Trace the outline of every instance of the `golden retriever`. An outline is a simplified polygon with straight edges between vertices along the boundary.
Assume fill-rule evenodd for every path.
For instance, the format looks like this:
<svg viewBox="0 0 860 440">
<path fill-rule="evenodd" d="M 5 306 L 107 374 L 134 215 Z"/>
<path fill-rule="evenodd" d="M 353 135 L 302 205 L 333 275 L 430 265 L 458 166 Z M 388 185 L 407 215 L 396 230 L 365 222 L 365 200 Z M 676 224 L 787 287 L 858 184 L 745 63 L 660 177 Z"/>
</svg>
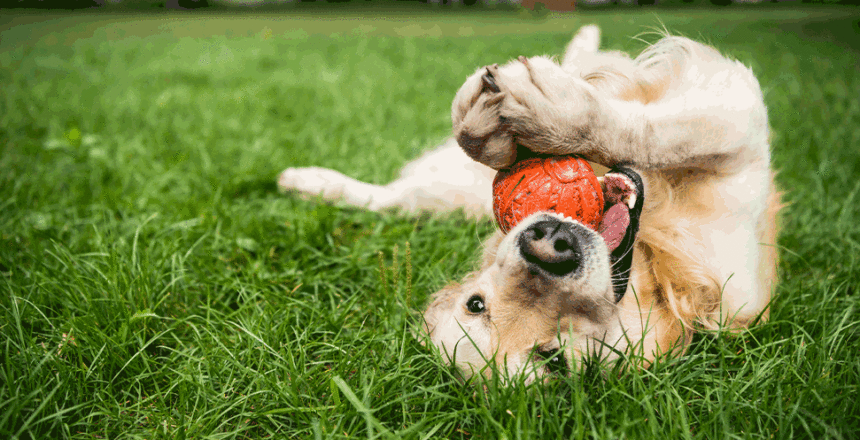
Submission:
<svg viewBox="0 0 860 440">
<path fill-rule="evenodd" d="M 564 216 L 547 212 L 533 214 L 507 233 L 497 232 L 484 243 L 483 262 L 478 270 L 435 294 L 424 314 L 428 339 L 468 376 L 500 371 L 534 380 L 587 357 L 640 359 L 643 366 L 662 354 L 682 352 L 697 328 L 743 329 L 759 318 L 765 319 L 776 276 L 776 216 L 780 205 L 770 166 L 768 115 L 757 80 L 748 68 L 719 54 L 715 49 L 682 37 L 667 36 L 633 59 L 620 52 L 599 52 L 599 28 L 585 25 L 568 45 L 561 64 L 548 57 L 519 58 L 504 65 L 480 67 L 457 92 L 452 107 L 453 139 L 406 166 L 400 179 L 384 187 L 362 183 L 329 169 L 292 167 L 280 175 L 279 187 L 375 210 L 396 207 L 409 211 L 463 209 L 473 215 L 489 215 L 492 205 L 491 184 L 495 171 L 531 155 L 579 155 L 599 166 L 607 212 L 598 232 Z"/>
</svg>

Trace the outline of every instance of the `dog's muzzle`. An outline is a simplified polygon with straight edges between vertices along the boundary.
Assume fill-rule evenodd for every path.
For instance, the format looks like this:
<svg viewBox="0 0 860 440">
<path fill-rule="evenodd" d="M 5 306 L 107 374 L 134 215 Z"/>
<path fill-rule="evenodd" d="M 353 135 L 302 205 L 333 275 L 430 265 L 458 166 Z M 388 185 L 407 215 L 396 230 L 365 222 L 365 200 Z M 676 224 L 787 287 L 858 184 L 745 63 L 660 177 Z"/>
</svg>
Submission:
<svg viewBox="0 0 860 440">
<path fill-rule="evenodd" d="M 643 181 L 637 172 L 624 166 L 617 166 L 604 175 L 604 216 L 597 232 L 603 239 L 609 254 L 613 290 L 616 302 L 622 299 L 627 289 L 633 258 L 634 246 L 639 227 L 639 222 L 645 198 Z M 585 249 L 589 248 L 595 233 L 579 222 L 563 220 L 555 217 L 548 216 L 534 223 L 520 233 L 517 244 L 532 273 L 542 273 L 558 277 L 572 275 L 576 276 L 578 271 L 585 265 Z"/>
<path fill-rule="evenodd" d="M 555 276 L 565 276 L 576 272 L 581 266 L 583 255 L 581 243 L 585 242 L 588 238 L 583 230 L 584 226 L 574 223 L 567 223 L 555 218 L 548 219 L 536 222 L 519 234 L 518 244 L 521 253 L 533 272 L 540 270 Z"/>
</svg>

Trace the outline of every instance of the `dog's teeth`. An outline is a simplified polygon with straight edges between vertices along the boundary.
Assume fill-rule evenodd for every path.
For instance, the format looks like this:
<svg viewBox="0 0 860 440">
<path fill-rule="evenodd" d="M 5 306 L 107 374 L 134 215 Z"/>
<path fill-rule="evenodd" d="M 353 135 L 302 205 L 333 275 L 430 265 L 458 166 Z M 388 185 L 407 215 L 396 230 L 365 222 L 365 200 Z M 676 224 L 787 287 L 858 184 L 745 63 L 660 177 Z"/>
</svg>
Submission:
<svg viewBox="0 0 860 440">
<path fill-rule="evenodd" d="M 602 185 L 604 184 L 604 176 L 599 176 L 598 178 L 597 176 L 597 180 L 601 186 Z"/>
<path fill-rule="evenodd" d="M 627 201 L 627 204 L 628 208 L 632 210 L 636 204 L 637 198 L 636 194 L 635 193 L 630 195 Z"/>
</svg>

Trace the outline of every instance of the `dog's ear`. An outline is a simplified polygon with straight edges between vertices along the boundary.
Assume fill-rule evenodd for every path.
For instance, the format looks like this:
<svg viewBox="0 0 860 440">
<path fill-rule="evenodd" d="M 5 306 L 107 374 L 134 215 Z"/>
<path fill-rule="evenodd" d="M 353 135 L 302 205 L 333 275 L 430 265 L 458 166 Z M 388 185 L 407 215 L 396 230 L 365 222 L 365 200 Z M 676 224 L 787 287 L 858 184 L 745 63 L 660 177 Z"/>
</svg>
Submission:
<svg viewBox="0 0 860 440">
<path fill-rule="evenodd" d="M 458 287 L 455 283 L 447 286 L 432 296 L 430 303 L 422 314 L 423 326 L 423 331 L 427 337 L 432 336 L 434 330 L 440 320 L 441 315 L 452 308 L 455 296 L 457 296 L 455 290 Z"/>
</svg>

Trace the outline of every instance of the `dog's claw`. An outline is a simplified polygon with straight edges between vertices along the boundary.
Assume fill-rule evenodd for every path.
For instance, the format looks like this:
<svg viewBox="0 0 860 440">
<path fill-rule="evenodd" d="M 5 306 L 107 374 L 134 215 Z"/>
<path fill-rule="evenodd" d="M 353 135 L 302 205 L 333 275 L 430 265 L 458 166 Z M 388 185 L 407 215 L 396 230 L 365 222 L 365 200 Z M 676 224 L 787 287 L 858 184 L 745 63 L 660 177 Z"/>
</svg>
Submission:
<svg viewBox="0 0 860 440">
<path fill-rule="evenodd" d="M 502 91 L 494 79 L 498 71 L 498 64 L 494 64 L 486 67 L 486 73 L 481 77 L 484 88 L 489 90 L 494 93 L 499 93 Z"/>
<path fill-rule="evenodd" d="M 491 75 L 488 70 L 487 74 L 482 75 L 482 79 L 484 87 L 495 93 L 499 93 L 501 91 Z"/>
</svg>

